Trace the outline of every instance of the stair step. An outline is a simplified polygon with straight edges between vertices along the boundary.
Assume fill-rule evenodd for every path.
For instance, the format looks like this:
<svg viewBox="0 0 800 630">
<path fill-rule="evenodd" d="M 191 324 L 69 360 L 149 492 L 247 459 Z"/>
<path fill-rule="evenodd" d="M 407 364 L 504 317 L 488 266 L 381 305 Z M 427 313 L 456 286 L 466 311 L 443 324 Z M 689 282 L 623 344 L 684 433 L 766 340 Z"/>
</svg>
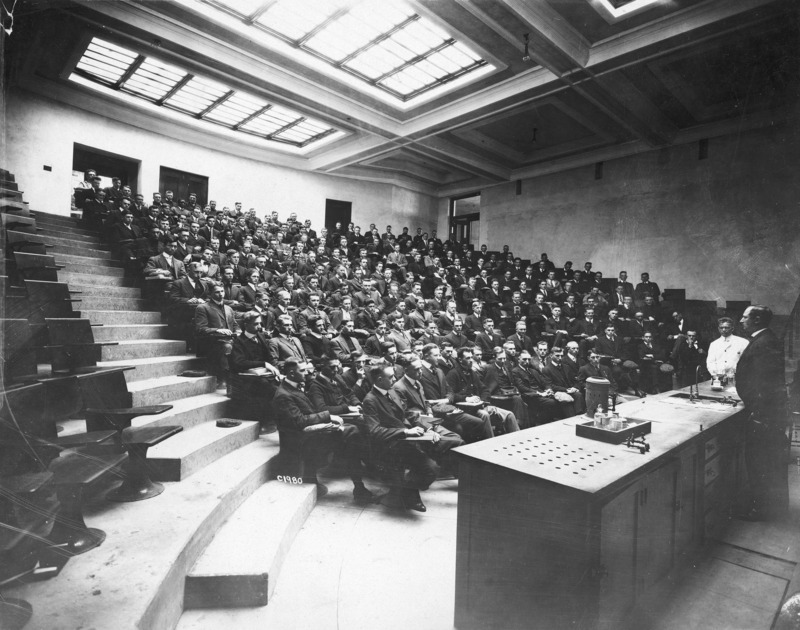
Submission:
<svg viewBox="0 0 800 630">
<path fill-rule="evenodd" d="M 214 392 L 216 387 L 216 378 L 212 376 L 193 378 L 174 376 L 167 376 L 158 378 L 132 382 L 127 385 L 133 399 L 133 406 L 146 406 L 164 404 L 171 404 L 183 398 Z"/>
<path fill-rule="evenodd" d="M 192 354 L 181 354 L 158 357 L 150 357 L 134 359 L 126 359 L 100 362 L 99 365 L 103 367 L 122 367 L 131 366 L 137 369 L 125 371 L 126 382 L 130 382 L 177 375 L 187 370 L 205 370 L 207 366 L 204 358 L 197 357 Z M 102 327 L 93 329 L 97 341 L 97 331 L 102 330 Z"/>
<path fill-rule="evenodd" d="M 95 267 L 110 268 L 122 268 L 122 264 L 120 261 L 108 258 L 109 252 L 104 252 L 105 257 L 98 257 L 91 255 L 64 253 L 54 253 L 57 263 L 69 265 L 87 265 Z"/>
<path fill-rule="evenodd" d="M 22 200 L 23 191 L 20 191 L 15 188 L 11 188 L 4 186 L 0 185 L 0 197 L 9 199 L 13 199 Z"/>
<path fill-rule="evenodd" d="M 135 287 L 139 284 L 136 278 L 125 277 L 121 276 L 113 276 L 93 274 L 86 274 L 70 272 L 66 268 L 58 271 L 59 281 L 68 283 L 72 288 L 72 285 L 94 286 L 99 287 Z"/>
<path fill-rule="evenodd" d="M 54 226 L 46 224 L 42 224 L 37 217 L 38 236 L 47 242 L 52 242 L 48 239 L 57 238 L 76 244 L 86 244 L 95 248 L 108 248 L 109 246 L 104 244 L 98 233 L 82 233 L 69 231 L 65 228 L 60 226 Z"/>
<path fill-rule="evenodd" d="M 116 260 L 116 259 L 108 246 L 100 244 L 90 244 L 86 242 L 60 238 L 47 235 L 43 236 L 41 232 L 36 235 L 47 245 L 51 245 L 48 249 L 56 256 L 63 255 L 78 256 L 82 257 L 108 259 Z"/>
<path fill-rule="evenodd" d="M 84 237 L 93 238 L 103 242 L 100 233 L 97 231 L 77 224 L 74 220 L 70 219 L 71 225 L 54 224 L 40 219 L 41 215 L 36 215 L 37 227 L 48 233 L 55 232 L 66 238 L 77 237 Z"/>
<path fill-rule="evenodd" d="M 124 298 L 141 299 L 141 289 L 137 287 L 111 286 L 85 285 L 74 283 L 68 283 L 70 291 L 80 291 L 80 293 L 75 295 L 76 299 L 81 299 L 91 297 L 115 297 Z"/>
<path fill-rule="evenodd" d="M 316 488 L 313 484 L 293 485 L 271 480 L 255 491 L 218 531 L 213 540 L 187 575 L 184 596 L 184 609 L 256 606 L 266 605 L 273 592 L 281 567 L 295 537 L 316 503 Z"/>
<path fill-rule="evenodd" d="M 213 392 L 194 396 L 190 396 L 171 402 L 173 409 L 157 416 L 141 416 L 133 420 L 132 426 L 169 426 L 174 425 L 183 426 L 185 430 L 205 422 L 229 416 L 230 399 L 222 393 Z M 126 375 L 136 371 L 131 369 Z"/>
<path fill-rule="evenodd" d="M 131 340 L 121 341 L 116 345 L 102 346 L 101 351 L 101 361 L 115 361 L 166 356 L 186 353 L 186 341 L 158 339 L 146 339 L 144 340 Z"/>
<path fill-rule="evenodd" d="M 161 481 L 181 481 L 222 457 L 258 439 L 259 431 L 259 423 L 250 421 L 241 421 L 240 426 L 229 428 L 216 427 L 216 420 L 212 420 L 182 432 L 149 449 L 147 457 L 148 466 L 154 479 Z"/>
<path fill-rule="evenodd" d="M 95 341 L 117 341 L 140 340 L 165 339 L 168 331 L 168 326 L 165 324 L 112 324 L 92 328 Z"/>
<path fill-rule="evenodd" d="M 162 316 L 160 312 L 156 311 L 128 311 L 98 310 L 88 309 L 85 305 L 81 305 L 79 312 L 80 317 L 88 318 L 92 324 L 115 324 L 119 325 L 126 324 L 158 324 L 162 323 Z"/>
<path fill-rule="evenodd" d="M 17 186 L 14 175 L 7 172 L 0 172 L 0 184 L 6 187 L 12 187 Z"/>
<path fill-rule="evenodd" d="M 66 265 L 62 271 L 72 274 L 86 274 L 102 276 L 107 276 L 121 278 L 125 276 L 125 270 L 120 267 L 109 266 L 105 265 L 87 264 L 79 264 L 71 262 L 59 261 L 60 257 L 56 257 L 56 262 L 64 262 Z"/>
<path fill-rule="evenodd" d="M 26 202 L 10 199 L 4 198 L 0 198 L 0 210 L 9 210 L 7 209 L 15 210 L 13 209 L 21 210 L 30 211 L 28 202 Z"/>
<path fill-rule="evenodd" d="M 137 297 L 123 297 L 99 295 L 85 295 L 80 296 L 81 300 L 79 307 L 89 310 L 110 310 L 133 311 L 145 310 L 150 305 L 150 301 Z"/>
<path fill-rule="evenodd" d="M 38 211 L 37 214 L 37 220 L 47 224 L 68 227 L 80 227 L 75 219 L 74 219 L 68 215 L 55 214 L 42 211 Z"/>
<path fill-rule="evenodd" d="M 73 234 L 61 231 L 64 228 L 54 228 L 48 231 L 46 238 L 46 242 L 55 246 L 78 247 L 92 251 L 97 250 L 109 252 L 111 248 L 110 245 L 102 243 L 98 237 L 93 235 Z M 97 244 L 92 247 L 87 244 L 87 240 L 94 240 Z M 46 233 L 44 228 L 38 234 L 41 236 Z M 42 227 L 40 223 L 37 218 L 37 227 Z M 50 234 L 50 232 L 54 232 L 58 230 L 57 234 Z M 88 256 L 92 256 L 95 254 L 84 254 Z"/>
</svg>

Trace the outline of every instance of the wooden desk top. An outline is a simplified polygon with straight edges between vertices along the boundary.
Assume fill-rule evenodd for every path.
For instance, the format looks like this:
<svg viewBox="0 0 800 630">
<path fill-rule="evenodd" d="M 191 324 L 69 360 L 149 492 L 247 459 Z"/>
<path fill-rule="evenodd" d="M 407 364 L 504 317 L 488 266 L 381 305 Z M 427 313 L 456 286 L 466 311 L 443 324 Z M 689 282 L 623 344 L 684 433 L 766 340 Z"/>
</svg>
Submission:
<svg viewBox="0 0 800 630">
<path fill-rule="evenodd" d="M 643 454 L 622 444 L 616 445 L 576 436 L 575 425 L 588 420 L 579 416 L 500 436 L 454 449 L 460 456 L 493 464 L 561 486 L 573 491 L 599 496 L 616 491 L 636 477 L 658 466 L 664 460 L 675 454 L 678 449 L 741 412 L 744 408 L 740 402 L 736 407 L 713 404 L 697 405 L 671 397 L 684 389 L 660 394 L 618 405 L 616 410 L 624 417 L 652 421 L 652 430 L 645 438 L 650 445 L 650 451 Z M 708 381 L 700 386 L 701 395 L 721 397 L 731 392 L 712 392 Z"/>
</svg>

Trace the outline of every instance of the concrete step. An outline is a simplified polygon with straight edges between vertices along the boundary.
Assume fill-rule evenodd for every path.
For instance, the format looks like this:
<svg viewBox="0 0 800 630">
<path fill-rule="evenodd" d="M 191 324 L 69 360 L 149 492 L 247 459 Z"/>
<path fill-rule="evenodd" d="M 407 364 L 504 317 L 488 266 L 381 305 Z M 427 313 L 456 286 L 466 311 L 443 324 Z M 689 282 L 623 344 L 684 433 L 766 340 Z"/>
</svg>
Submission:
<svg viewBox="0 0 800 630">
<path fill-rule="evenodd" d="M 133 400 L 133 406 L 145 406 L 165 404 L 172 404 L 180 399 L 214 392 L 216 387 L 216 378 L 212 376 L 193 378 L 174 376 L 167 376 L 158 378 L 132 382 L 127 385 Z"/>
<path fill-rule="evenodd" d="M 187 575 L 184 596 L 184 609 L 265 606 L 273 592 L 281 567 L 295 537 L 316 503 L 316 488 L 313 484 L 293 485 L 271 480 L 257 490 L 226 522 Z"/>
<path fill-rule="evenodd" d="M 21 201 L 12 199 L 0 198 L 0 210 L 22 210 L 32 212 L 29 207 L 28 202 Z"/>
<path fill-rule="evenodd" d="M 60 246 L 65 247 L 77 247 L 89 252 L 101 251 L 107 254 L 111 252 L 111 246 L 101 242 L 99 238 L 95 236 L 80 234 L 73 235 L 63 231 L 63 228 L 54 228 L 46 231 L 37 232 L 38 236 L 46 243 L 50 245 L 54 245 L 53 250 Z M 78 256 L 94 256 L 94 253 L 80 254 L 79 252 Z M 37 228 L 41 226 L 37 220 Z"/>
<path fill-rule="evenodd" d="M 96 257 L 89 255 L 62 253 L 54 253 L 57 263 L 98 267 L 122 268 L 122 263 L 117 260 L 104 257 Z"/>
<path fill-rule="evenodd" d="M 7 189 L 12 190 L 18 190 L 18 184 L 14 180 L 13 175 L 3 176 L 0 175 L 0 186 Z"/>
<path fill-rule="evenodd" d="M 168 326 L 165 324 L 124 324 L 120 325 L 113 324 L 93 327 L 94 341 L 119 341 L 142 340 L 165 339 L 168 331 Z"/>
<path fill-rule="evenodd" d="M 73 283 L 68 283 L 71 291 L 80 291 L 80 294 L 76 294 L 75 298 L 100 297 L 106 296 L 109 297 L 124 297 L 128 298 L 141 299 L 141 289 L 137 287 L 107 286 L 90 285 L 84 285 Z"/>
<path fill-rule="evenodd" d="M 213 392 L 184 398 L 171 402 L 173 409 L 157 416 L 142 416 L 131 421 L 133 426 L 168 426 L 173 425 L 183 426 L 185 430 L 209 421 L 230 416 L 230 400 L 225 394 Z M 131 369 L 126 375 L 136 371 Z"/>
<path fill-rule="evenodd" d="M 121 287 L 136 287 L 139 283 L 136 278 L 131 278 L 120 275 L 107 275 L 76 273 L 69 271 L 66 268 L 58 271 L 58 277 L 61 282 L 66 282 L 71 285 L 87 285 L 104 287 L 108 286 Z"/>
<path fill-rule="evenodd" d="M 134 359 L 126 359 L 110 361 L 103 361 L 98 364 L 104 367 L 119 367 L 132 366 L 137 369 L 125 372 L 126 381 L 130 382 L 177 375 L 187 370 L 205 370 L 208 362 L 203 358 L 199 358 L 190 353 L 157 357 L 150 357 Z M 95 337 L 97 341 L 97 332 L 103 328 L 94 328 Z"/>
<path fill-rule="evenodd" d="M 146 310 L 150 302 L 139 297 L 123 297 L 100 295 L 87 295 L 85 294 L 81 296 L 80 308 L 91 310 L 106 310 L 137 311 Z"/>
<path fill-rule="evenodd" d="M 198 425 L 182 432 L 149 449 L 147 457 L 148 466 L 154 479 L 162 481 L 181 481 L 222 457 L 258 439 L 259 431 L 259 423 L 250 421 L 241 421 L 240 426 L 229 428 L 216 427 L 216 419 Z"/>
<path fill-rule="evenodd" d="M 85 244 L 72 242 L 68 245 L 60 244 L 53 244 L 53 246 L 48 248 L 48 252 L 56 256 L 57 258 L 69 256 L 76 256 L 94 259 L 109 260 L 117 260 L 110 251 L 102 249 L 95 249 Z M 51 242 L 51 238 L 41 238 L 47 244 Z"/>
<path fill-rule="evenodd" d="M 38 236 L 48 242 L 53 238 L 57 238 L 77 244 L 86 244 L 98 249 L 106 249 L 110 247 L 102 241 L 99 234 L 95 233 L 88 233 L 76 232 L 64 227 L 42 224 L 37 219 Z"/>
<path fill-rule="evenodd" d="M 59 261 L 60 256 L 56 256 L 56 261 L 65 263 L 65 268 L 58 273 L 62 271 L 71 274 L 86 274 L 121 278 L 125 276 L 125 270 L 120 267 L 104 265 L 99 265 L 91 263 L 85 264 L 81 263 L 69 262 L 63 260 Z M 89 261 L 94 259 L 85 259 Z"/>
<path fill-rule="evenodd" d="M 54 214 L 43 211 L 38 211 L 36 219 L 48 224 L 66 227 L 80 227 L 75 219 L 74 219 L 68 215 Z"/>
<path fill-rule="evenodd" d="M 102 238 L 99 232 L 82 226 L 71 220 L 71 225 L 65 225 L 55 224 L 48 222 L 39 220 L 41 215 L 36 215 L 37 227 L 42 229 L 42 233 L 56 233 L 53 235 L 65 238 L 92 238 L 102 242 Z"/>
<path fill-rule="evenodd" d="M 95 310 L 87 308 L 83 303 L 79 311 L 79 317 L 88 318 L 92 324 L 114 324 L 118 325 L 129 324 L 158 324 L 162 323 L 162 316 L 160 312 L 156 311 L 124 311 L 102 310 Z"/>
<path fill-rule="evenodd" d="M 181 615 L 185 577 L 221 526 L 247 498 L 267 481 L 275 478 L 274 464 L 278 451 L 277 439 L 270 441 L 262 438 L 222 458 L 183 482 L 170 484 L 160 496 L 144 501 L 110 505 L 106 502 L 87 502 L 85 517 L 88 524 L 100 527 L 109 534 L 105 543 L 92 551 L 91 562 L 68 562 L 57 579 L 24 584 L 4 585 L 2 595 L 33 601 L 36 610 L 26 630 L 51 630 L 55 628 L 94 628 L 98 630 L 140 628 L 151 630 L 174 628 Z"/>
<path fill-rule="evenodd" d="M 130 340 L 120 341 L 118 345 L 105 346 L 101 348 L 101 361 L 126 361 L 132 359 L 137 359 L 168 356 L 173 355 L 184 355 L 186 351 L 186 342 L 179 340 L 152 339 Z"/>
</svg>

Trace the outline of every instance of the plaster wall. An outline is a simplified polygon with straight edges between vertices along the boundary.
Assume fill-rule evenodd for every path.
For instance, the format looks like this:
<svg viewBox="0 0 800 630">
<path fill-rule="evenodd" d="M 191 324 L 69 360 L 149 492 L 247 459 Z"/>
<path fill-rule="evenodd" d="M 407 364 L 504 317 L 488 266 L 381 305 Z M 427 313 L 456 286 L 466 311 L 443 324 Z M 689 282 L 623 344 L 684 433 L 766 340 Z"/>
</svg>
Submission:
<svg viewBox="0 0 800 630">
<path fill-rule="evenodd" d="M 77 143 L 140 161 L 139 180 L 133 188 L 143 193 L 147 201 L 158 188 L 160 167 L 164 166 L 209 177 L 209 199 L 215 199 L 219 208 L 241 200 L 245 209 L 255 207 L 260 215 L 277 209 L 283 219 L 293 210 L 302 218 L 310 218 L 316 227 L 323 225 L 326 198 L 351 201 L 353 221 L 365 228 L 374 221 L 382 231 L 386 224 L 392 224 L 397 234 L 407 224 L 413 233 L 417 225 L 428 231 L 435 223 L 437 211 L 436 198 L 390 184 L 378 183 L 301 171 L 207 149 L 191 143 L 193 132 L 189 131 L 185 141 L 175 140 L 18 89 L 10 91 L 6 103 L 6 168 L 14 174 L 31 208 L 54 214 L 69 215 L 73 145 Z M 43 165 L 52 167 L 51 171 L 44 171 Z"/>
<path fill-rule="evenodd" d="M 686 288 L 688 299 L 724 300 L 748 300 L 769 305 L 778 313 L 789 314 L 800 291 L 800 178 L 796 175 L 800 157 L 800 131 L 797 125 L 772 127 L 709 140 L 708 159 L 698 160 L 698 143 L 680 145 L 604 163 L 602 179 L 596 180 L 594 165 L 522 181 L 522 194 L 517 196 L 514 182 L 481 190 L 481 238 L 493 250 L 507 243 L 517 256 L 537 259 L 543 251 L 558 265 L 569 259 L 580 269 L 587 260 L 609 277 L 624 268 L 635 283 L 644 270 L 663 288 Z M 440 202 L 439 232 L 446 233 L 447 202 Z"/>
</svg>

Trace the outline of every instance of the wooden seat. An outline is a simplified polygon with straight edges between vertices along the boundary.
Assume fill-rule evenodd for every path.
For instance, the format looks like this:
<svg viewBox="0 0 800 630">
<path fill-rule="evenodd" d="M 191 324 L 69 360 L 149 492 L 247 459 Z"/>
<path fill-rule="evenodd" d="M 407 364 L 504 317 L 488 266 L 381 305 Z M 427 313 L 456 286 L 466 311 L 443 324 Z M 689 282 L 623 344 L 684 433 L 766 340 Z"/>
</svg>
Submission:
<svg viewBox="0 0 800 630">
<path fill-rule="evenodd" d="M 53 255 L 32 254 L 23 252 L 13 252 L 13 260 L 15 268 L 22 279 L 27 279 L 57 282 L 58 278 L 57 271 L 65 266 L 57 264 Z"/>
<path fill-rule="evenodd" d="M 80 298 L 75 296 L 81 292 L 70 290 L 67 283 L 32 280 L 25 280 L 28 298 L 37 321 L 44 324 L 46 318 L 77 318 L 78 313 L 73 310 L 73 304 L 81 302 Z"/>
<path fill-rule="evenodd" d="M 36 222 L 34 218 L 25 214 L 8 213 L 4 211 L 0 213 L 0 224 L 6 232 L 11 230 L 31 234 L 36 234 L 40 229 L 36 227 Z M 2 202 L 0 202 L 0 207 L 2 207 Z"/>
<path fill-rule="evenodd" d="M 53 246 L 45 243 L 28 232 L 20 231 L 6 230 L 6 239 L 7 251 L 18 251 L 36 254 L 47 255 L 47 250 Z"/>
<path fill-rule="evenodd" d="M 25 381 L 35 380 L 37 373 L 36 346 L 34 339 L 34 331 L 27 319 L 2 319 L 4 345 L 3 358 L 4 370 L 3 374 L 4 384 L 8 385 Z"/>
<path fill-rule="evenodd" d="M 112 501 L 121 502 L 132 502 L 151 498 L 161 494 L 164 490 L 163 484 L 153 481 L 150 477 L 146 458 L 148 449 L 153 446 L 182 431 L 182 426 L 126 428 L 122 432 L 122 443 L 129 456 L 125 469 L 125 475 L 122 485 L 108 494 L 106 498 Z"/>
<path fill-rule="evenodd" d="M 70 374 L 95 368 L 100 357 L 101 347 L 105 345 L 116 345 L 117 342 L 95 342 L 93 335 L 90 320 L 81 318 L 45 318 L 49 340 L 48 347 L 50 351 L 53 373 Z"/>
</svg>

